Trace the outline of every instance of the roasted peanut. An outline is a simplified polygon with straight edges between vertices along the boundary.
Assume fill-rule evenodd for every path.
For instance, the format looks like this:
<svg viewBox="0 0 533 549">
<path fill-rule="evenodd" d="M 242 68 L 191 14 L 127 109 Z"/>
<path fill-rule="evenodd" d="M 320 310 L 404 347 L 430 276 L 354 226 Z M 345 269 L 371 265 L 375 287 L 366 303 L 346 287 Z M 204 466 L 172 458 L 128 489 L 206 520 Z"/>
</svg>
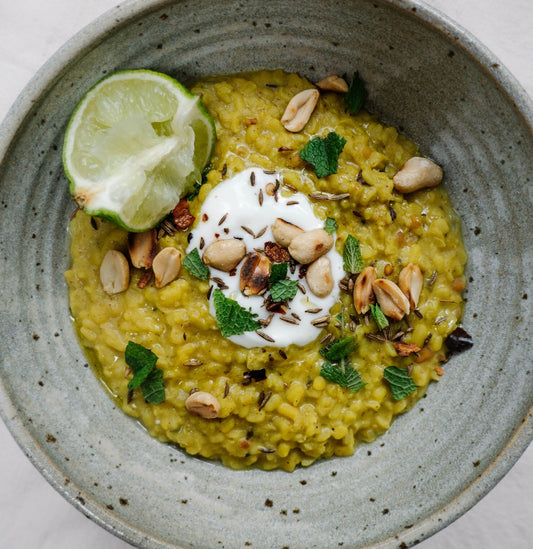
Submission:
<svg viewBox="0 0 533 549">
<path fill-rule="evenodd" d="M 273 236 L 277 243 L 284 247 L 288 247 L 294 237 L 304 233 L 304 230 L 297 226 L 278 217 L 275 222 L 271 227 Z"/>
<path fill-rule="evenodd" d="M 205 264 L 221 271 L 228 272 L 235 268 L 244 257 L 246 253 L 246 245 L 239 239 L 232 238 L 230 239 L 223 239 L 217 240 L 209 245 L 205 250 L 203 254 L 202 259 Z"/>
<path fill-rule="evenodd" d="M 262 291 L 267 286 L 271 270 L 271 263 L 268 257 L 265 255 L 254 251 L 248 254 L 241 268 L 240 275 L 240 290 L 245 296 L 256 295 Z"/>
<path fill-rule="evenodd" d="M 220 404 L 217 398 L 210 393 L 202 391 L 196 391 L 187 398 L 185 404 L 186 408 L 190 413 L 206 419 L 212 419 L 218 417 L 220 410 Z"/>
<path fill-rule="evenodd" d="M 324 229 L 315 229 L 300 234 L 292 239 L 289 245 L 289 253 L 295 260 L 302 264 L 307 264 L 311 263 L 331 250 L 334 243 L 334 237 L 326 232 Z"/>
<path fill-rule="evenodd" d="M 373 284 L 377 277 L 376 271 L 374 267 L 370 266 L 363 269 L 363 270 L 358 276 L 355 282 L 353 290 L 353 299 L 355 308 L 357 313 L 364 314 L 370 309 L 370 304 L 376 303 L 373 288 Z"/>
<path fill-rule="evenodd" d="M 298 132 L 302 130 L 309 120 L 315 108 L 319 98 L 319 91 L 315 89 L 307 89 L 295 95 L 289 102 L 281 119 L 281 123 L 287 131 L 294 132 Z"/>
<path fill-rule="evenodd" d="M 149 269 L 152 265 L 153 260 L 157 252 L 157 232 L 154 228 L 148 231 L 139 233 L 128 233 L 128 249 L 131 262 L 134 267 Z"/>
<path fill-rule="evenodd" d="M 389 280 L 385 279 L 377 279 L 372 285 L 378 303 L 385 315 L 396 320 L 402 319 L 405 315 L 409 313 L 410 308 L 408 299 L 396 284 Z"/>
<path fill-rule="evenodd" d="M 332 91 L 342 93 L 348 92 L 349 87 L 346 81 L 342 78 L 336 75 L 330 75 L 317 83 L 316 86 L 322 90 L 327 91 Z"/>
<path fill-rule="evenodd" d="M 443 171 L 441 167 L 429 159 L 421 157 L 411 157 L 393 177 L 393 184 L 395 189 L 402 193 L 408 193 L 416 191 L 423 188 L 436 186 L 442 181 L 443 175 Z"/>
<path fill-rule="evenodd" d="M 423 285 L 423 275 L 419 266 L 410 263 L 402 269 L 399 275 L 398 282 L 399 287 L 409 300 L 411 308 L 416 309 Z"/>
<path fill-rule="evenodd" d="M 130 277 L 130 269 L 128 261 L 122 252 L 115 250 L 109 250 L 104 257 L 100 267 L 100 278 L 104 291 L 110 295 L 113 295 L 124 291 L 128 288 Z"/>
<path fill-rule="evenodd" d="M 310 290 L 314 295 L 320 298 L 328 296 L 331 292 L 334 286 L 334 281 L 331 269 L 331 263 L 329 258 L 322 256 L 309 265 L 306 274 L 306 280 Z"/>
<path fill-rule="evenodd" d="M 165 247 L 154 258 L 152 266 L 155 278 L 155 287 L 160 289 L 177 278 L 181 269 L 181 253 L 176 249 L 172 247 Z"/>
</svg>

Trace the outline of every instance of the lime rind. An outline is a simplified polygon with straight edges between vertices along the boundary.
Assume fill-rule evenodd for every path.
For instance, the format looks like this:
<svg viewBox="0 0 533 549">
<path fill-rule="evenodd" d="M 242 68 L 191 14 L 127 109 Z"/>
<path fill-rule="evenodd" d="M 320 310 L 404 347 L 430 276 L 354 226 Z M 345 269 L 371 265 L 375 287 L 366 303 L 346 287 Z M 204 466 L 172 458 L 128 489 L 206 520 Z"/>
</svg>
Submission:
<svg viewBox="0 0 533 549">
<path fill-rule="evenodd" d="M 175 205 L 201 178 L 202 171 L 209 161 L 215 145 L 216 133 L 214 122 L 199 98 L 170 76 L 143 69 L 115 73 L 101 80 L 87 92 L 73 112 L 66 131 L 63 150 L 63 166 L 69 182 L 70 192 L 78 203 L 87 213 L 105 218 L 130 231 L 144 231 L 158 224 Z"/>
</svg>

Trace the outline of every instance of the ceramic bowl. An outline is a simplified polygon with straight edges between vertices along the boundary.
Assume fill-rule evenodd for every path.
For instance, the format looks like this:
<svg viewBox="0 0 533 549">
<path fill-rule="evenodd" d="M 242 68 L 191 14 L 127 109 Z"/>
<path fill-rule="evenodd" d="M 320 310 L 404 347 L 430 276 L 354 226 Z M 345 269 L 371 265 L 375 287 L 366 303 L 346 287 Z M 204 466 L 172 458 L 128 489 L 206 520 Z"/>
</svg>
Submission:
<svg viewBox="0 0 533 549">
<path fill-rule="evenodd" d="M 533 400 L 532 350 L 526 322 L 531 312 L 531 179 L 533 172 L 533 111 L 529 99 L 492 55 L 454 24 L 417 3 L 406 0 L 193 1 L 141 0 L 119 6 L 82 31 L 51 59 L 26 88 L 2 126 L 0 137 L 0 251 L 2 256 L 0 295 L 0 412 L 13 435 L 48 481 L 83 513 L 128 542 L 144 548 L 196 547 L 317 548 L 407 547 L 431 535 L 474 505 L 507 471 L 532 439 L 531 407 Z M 73 208 L 61 162 L 62 137 L 70 114 L 84 92 L 104 75 L 121 69 L 150 68 L 170 74 L 187 83 L 202 75 L 278 67 L 299 72 L 314 81 L 332 73 L 359 71 L 369 87 L 369 108 L 419 143 L 423 152 L 445 166 L 445 183 L 463 223 L 464 238 L 469 254 L 467 304 L 463 323 L 476 341 L 473 349 L 448 361 L 443 378 L 412 411 L 396 420 L 387 434 L 373 443 L 360 445 L 353 456 L 322 461 L 294 472 L 234 471 L 215 463 L 188 456 L 175 447 L 159 443 L 116 408 L 87 365 L 71 326 L 64 273 L 69 263 L 67 225 Z"/>
</svg>

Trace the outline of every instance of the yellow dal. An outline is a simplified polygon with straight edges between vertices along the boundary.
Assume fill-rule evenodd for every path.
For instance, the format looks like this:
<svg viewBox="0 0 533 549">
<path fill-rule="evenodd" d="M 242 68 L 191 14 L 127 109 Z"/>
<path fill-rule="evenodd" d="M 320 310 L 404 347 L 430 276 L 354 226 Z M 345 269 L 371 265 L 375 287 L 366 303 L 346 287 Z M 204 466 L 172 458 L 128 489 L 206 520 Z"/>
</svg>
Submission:
<svg viewBox="0 0 533 549">
<path fill-rule="evenodd" d="M 350 294 L 342 293 L 342 301 L 331 310 L 334 316 L 344 311 L 344 326 L 340 329 L 333 318 L 327 331 L 323 330 L 317 340 L 303 347 L 289 346 L 285 360 L 273 346 L 248 350 L 222 338 L 208 307 L 209 282 L 198 281 L 183 268 L 178 279 L 162 289 L 136 287 L 142 271 L 134 268 L 128 291 L 109 297 L 99 283 L 99 265 L 109 248 L 127 252 L 127 233 L 104 220 L 92 220 L 80 211 L 71 222 L 72 268 L 65 274 L 70 288 L 70 305 L 80 340 L 98 376 L 125 412 L 141 421 L 151 435 L 162 441 L 176 443 L 191 454 L 220 459 L 226 466 L 292 470 L 299 464 L 306 466 L 319 458 L 350 455 L 359 441 L 370 442 L 387 430 L 396 415 L 409 409 L 424 393 L 431 380 L 439 379 L 435 369 L 444 358 L 443 340 L 456 326 L 462 314 L 461 288 L 466 257 L 458 219 L 442 186 L 403 196 L 393 191 L 392 177 L 408 158 L 418 154 L 417 147 L 397 132 L 364 111 L 353 117 L 346 113 L 342 96 L 322 92 L 316 109 L 304 131 L 294 135 L 283 129 L 279 119 L 292 95 L 311 86 L 304 78 L 277 70 L 201 81 L 194 88 L 216 121 L 218 137 L 210 171 L 197 199 L 190 204 L 194 216 L 212 188 L 224 179 L 251 165 L 279 171 L 286 182 L 303 192 L 350 193 L 350 198 L 339 202 L 316 202 L 315 211 L 320 218 L 334 217 L 339 224 L 337 248 L 340 253 L 348 233 L 359 239 L 365 265 L 374 264 L 380 277 L 387 263 L 395 270 L 387 277 L 396 282 L 400 269 L 411 261 L 423 270 L 425 281 L 418 307 L 423 319 L 411 312 L 407 319 L 413 329 L 404 340 L 422 346 L 429 334 L 433 335 L 421 354 L 422 363 L 398 357 L 393 344 L 369 340 L 363 334 L 378 332 L 372 318 L 367 324 L 361 316 L 354 333 L 361 346 L 350 358 L 367 385 L 355 394 L 321 378 L 320 339 L 330 330 L 337 338 L 349 335 L 350 314 L 356 315 Z M 157 367 L 163 370 L 167 401 L 158 405 L 146 404 L 139 389 L 129 404 L 124 350 L 130 340 L 149 348 L 159 357 Z M 346 139 L 337 174 L 319 180 L 297 154 L 310 138 L 324 135 L 333 130 Z M 203 419 L 186 412 L 185 401 L 192 389 L 210 392 L 218 398 L 222 408 L 218 419 Z M 403 400 L 395 401 L 383 374 L 385 366 L 409 367 L 418 390 Z M 185 253 L 188 232 L 162 237 L 159 247 L 172 246 Z M 245 371 L 266 368 L 267 380 L 243 385 Z M 261 410 L 258 405 L 259 398 L 271 392 L 271 397 Z M 201 360 L 203 366 L 184 366 L 191 359 Z M 397 214 L 392 222 L 390 206 Z M 365 183 L 357 180 L 360 170 Z M 408 328 L 404 320 L 398 327 Z"/>
</svg>

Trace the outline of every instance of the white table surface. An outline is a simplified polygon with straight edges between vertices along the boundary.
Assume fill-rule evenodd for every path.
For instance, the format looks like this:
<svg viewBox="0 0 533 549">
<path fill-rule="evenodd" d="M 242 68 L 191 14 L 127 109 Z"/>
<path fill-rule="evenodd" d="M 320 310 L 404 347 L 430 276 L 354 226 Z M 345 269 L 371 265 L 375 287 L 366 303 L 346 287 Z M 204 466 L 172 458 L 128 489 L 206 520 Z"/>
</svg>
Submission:
<svg viewBox="0 0 533 549">
<path fill-rule="evenodd" d="M 22 453 L 0 420 L 0 549 L 124 549 L 131 546 L 108 533 L 82 515 L 53 490 Z M 26 84 L 42 64 L 67 40 L 90 21 L 116 5 L 117 0 L 0 0 L 0 121 Z M 419 545 L 420 549 L 531 549 L 533 545 L 533 445 L 531 445 L 510 472 L 484 499 L 457 521 Z M 533 0 L 426 0 L 429 4 L 443 12 L 471 32 L 494 52 L 533 97 Z"/>
</svg>

